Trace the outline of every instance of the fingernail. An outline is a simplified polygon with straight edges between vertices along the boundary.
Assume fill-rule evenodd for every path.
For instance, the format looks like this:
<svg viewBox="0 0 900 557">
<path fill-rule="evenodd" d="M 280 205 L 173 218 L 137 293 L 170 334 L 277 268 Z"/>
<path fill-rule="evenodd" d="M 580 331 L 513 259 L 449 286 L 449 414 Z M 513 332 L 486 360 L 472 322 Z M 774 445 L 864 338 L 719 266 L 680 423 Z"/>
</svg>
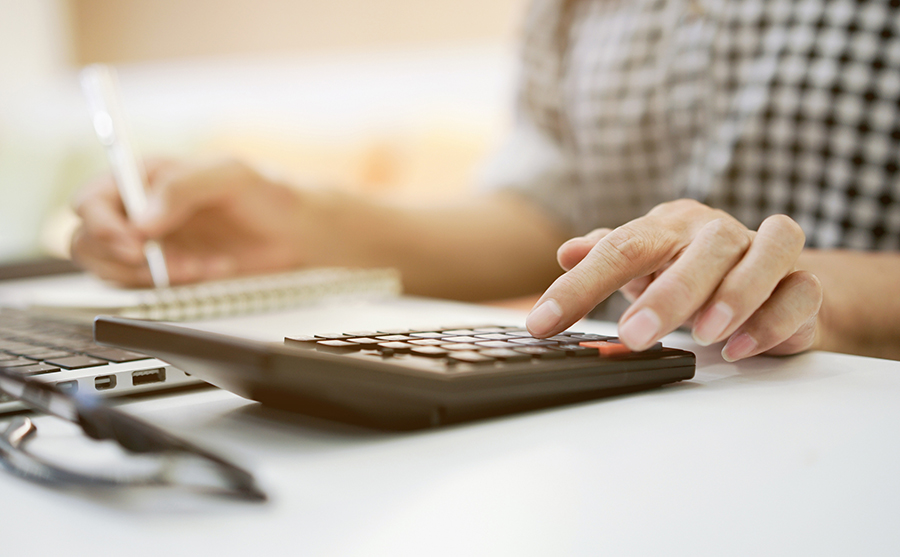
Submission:
<svg viewBox="0 0 900 557">
<path fill-rule="evenodd" d="M 748 357 L 756 351 L 758 344 L 756 340 L 747 333 L 742 333 L 732 337 L 726 344 L 722 351 L 722 357 L 729 362 L 733 362 Z"/>
<path fill-rule="evenodd" d="M 733 310 L 728 305 L 723 302 L 717 302 L 705 312 L 698 321 L 694 328 L 692 336 L 696 342 L 702 346 L 707 346 L 717 340 L 725 330 L 731 322 L 734 316 Z"/>
<path fill-rule="evenodd" d="M 623 343 L 633 350 L 642 350 L 648 347 L 655 341 L 659 334 L 661 327 L 661 321 L 654 311 L 648 308 L 643 308 L 619 326 L 619 336 Z"/>
<path fill-rule="evenodd" d="M 547 335 L 557 326 L 563 314 L 562 310 L 558 303 L 552 299 L 547 299 L 530 313 L 526 319 L 526 327 L 532 335 L 538 337 Z"/>
</svg>

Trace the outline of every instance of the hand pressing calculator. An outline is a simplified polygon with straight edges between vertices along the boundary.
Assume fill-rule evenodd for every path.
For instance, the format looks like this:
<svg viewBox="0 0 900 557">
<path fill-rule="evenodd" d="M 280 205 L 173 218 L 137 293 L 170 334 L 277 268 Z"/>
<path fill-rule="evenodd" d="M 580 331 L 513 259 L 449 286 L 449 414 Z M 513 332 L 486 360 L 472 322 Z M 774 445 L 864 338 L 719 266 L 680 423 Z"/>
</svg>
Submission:
<svg viewBox="0 0 900 557">
<path fill-rule="evenodd" d="M 385 429 L 410 429 L 423 428 L 581 401 L 650 388 L 694 377 L 696 357 L 690 352 L 657 345 L 644 352 L 632 352 L 613 337 L 568 331 L 548 339 L 537 339 L 521 328 L 510 326 L 487 326 L 404 330 L 378 330 L 285 337 L 283 345 L 251 341 L 170 324 L 102 316 L 95 321 L 95 337 L 98 342 L 150 354 L 212 384 L 263 404 L 311 415 Z"/>
</svg>

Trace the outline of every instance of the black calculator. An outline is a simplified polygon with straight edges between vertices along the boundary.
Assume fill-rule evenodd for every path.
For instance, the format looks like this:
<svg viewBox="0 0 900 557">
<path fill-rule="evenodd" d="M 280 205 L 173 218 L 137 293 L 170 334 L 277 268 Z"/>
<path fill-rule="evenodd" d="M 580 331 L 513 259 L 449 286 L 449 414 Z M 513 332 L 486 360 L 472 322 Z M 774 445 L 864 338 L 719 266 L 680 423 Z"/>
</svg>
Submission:
<svg viewBox="0 0 900 557">
<path fill-rule="evenodd" d="M 150 354 L 214 385 L 269 406 L 382 429 L 417 429 L 570 403 L 651 388 L 692 378 L 695 372 L 695 355 L 659 344 L 646 351 L 632 352 L 614 337 L 568 331 L 547 339 L 536 339 L 520 327 L 499 325 L 336 332 L 307 336 L 287 335 L 282 344 L 253 341 L 171 324 L 102 316 L 95 321 L 96 342 Z"/>
</svg>

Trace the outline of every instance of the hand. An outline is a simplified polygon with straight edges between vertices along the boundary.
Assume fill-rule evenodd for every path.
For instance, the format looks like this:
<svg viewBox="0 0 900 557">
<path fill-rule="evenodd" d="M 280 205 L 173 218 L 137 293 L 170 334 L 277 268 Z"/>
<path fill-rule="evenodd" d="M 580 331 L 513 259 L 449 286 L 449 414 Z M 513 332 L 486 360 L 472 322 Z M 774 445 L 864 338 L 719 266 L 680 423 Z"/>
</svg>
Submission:
<svg viewBox="0 0 900 557">
<path fill-rule="evenodd" d="M 304 215 L 304 205 L 297 190 L 270 180 L 243 164 L 232 160 L 219 160 L 188 165 L 171 161 L 156 161 L 147 165 L 149 186 L 147 211 L 134 222 L 128 219 L 112 178 L 105 177 L 86 187 L 75 200 L 75 209 L 83 222 L 72 238 L 72 258 L 83 267 L 104 278 L 131 286 L 149 286 L 152 282 L 142 248 L 147 238 L 161 239 L 171 282 L 182 283 L 220 278 L 247 273 L 281 270 L 300 264 L 298 250 L 302 235 L 300 228 Z"/>
<path fill-rule="evenodd" d="M 543 338 L 564 330 L 619 288 L 633 302 L 619 321 L 619 338 L 629 348 L 642 351 L 682 324 L 692 324 L 693 338 L 703 346 L 728 339 L 721 355 L 730 362 L 765 352 L 772 354 L 790 354 L 809 349 L 816 341 L 817 319 L 823 297 L 821 284 L 813 274 L 795 268 L 806 238 L 797 223 L 782 214 L 767 218 L 755 233 L 729 215 L 688 199 L 658 205 L 649 213 L 614 230 L 598 229 L 582 238 L 573 238 L 558 248 L 558 261 L 567 272 L 554 282 L 537 303 L 526 321 L 530 333 Z"/>
</svg>

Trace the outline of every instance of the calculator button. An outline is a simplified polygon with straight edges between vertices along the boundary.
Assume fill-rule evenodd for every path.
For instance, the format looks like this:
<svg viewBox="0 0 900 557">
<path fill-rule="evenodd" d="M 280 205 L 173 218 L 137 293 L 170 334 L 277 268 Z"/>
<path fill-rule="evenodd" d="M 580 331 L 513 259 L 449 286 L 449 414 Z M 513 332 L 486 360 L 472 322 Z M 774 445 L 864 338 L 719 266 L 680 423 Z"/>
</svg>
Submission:
<svg viewBox="0 0 900 557">
<path fill-rule="evenodd" d="M 490 349 L 480 350 L 479 353 L 490 357 L 500 359 L 506 361 L 519 361 L 530 360 L 531 356 L 517 351 L 505 348 L 494 348 Z"/>
<path fill-rule="evenodd" d="M 478 350 L 480 347 L 477 345 L 469 343 L 445 343 L 441 345 L 441 348 L 452 351 L 469 351 Z"/>
<path fill-rule="evenodd" d="M 341 340 L 322 340 L 316 343 L 317 349 L 320 349 L 330 351 L 346 352 L 358 350 L 362 349 L 362 345 Z"/>
<path fill-rule="evenodd" d="M 395 351 L 409 351 L 417 346 L 402 342 L 395 341 L 393 342 L 389 342 L 379 343 L 378 345 L 384 352 L 384 349 Z"/>
<path fill-rule="evenodd" d="M 596 349 L 583 346 L 576 344 L 562 344 L 558 346 L 548 347 L 552 350 L 562 351 L 567 357 L 595 357 L 599 355 Z"/>
<path fill-rule="evenodd" d="M 372 337 L 378 335 L 379 333 L 375 331 L 357 331 L 355 332 L 350 332 L 344 333 L 345 336 L 352 337 Z"/>
<path fill-rule="evenodd" d="M 574 333 L 569 336 L 573 339 L 580 341 L 599 341 L 614 340 L 615 337 L 605 335 L 595 334 L 578 333 Z"/>
<path fill-rule="evenodd" d="M 449 330 L 441 330 L 442 335 L 447 336 L 451 336 L 455 335 L 460 336 L 467 336 L 476 334 L 476 331 L 469 329 L 453 329 Z"/>
<path fill-rule="evenodd" d="M 617 342 L 597 341 L 588 341 L 586 342 L 581 342 L 580 345 L 585 347 L 598 349 L 600 355 L 607 356 L 611 356 L 624 354 L 628 354 L 632 352 L 628 347 L 623 344 Z"/>
<path fill-rule="evenodd" d="M 529 355 L 533 357 L 544 359 L 548 359 L 565 358 L 565 353 L 557 350 L 553 350 L 542 346 L 527 346 L 519 348 L 515 348 L 514 351 Z"/>
<path fill-rule="evenodd" d="M 535 338 L 513 338 L 508 342 L 515 344 L 521 345 L 538 346 L 554 346 L 559 345 L 557 341 L 537 339 Z"/>
<path fill-rule="evenodd" d="M 316 334 L 315 337 L 322 339 L 333 340 L 347 338 L 347 335 L 340 333 L 324 333 L 320 334 Z"/>
<path fill-rule="evenodd" d="M 473 336 L 466 336 L 462 335 L 460 336 L 448 336 L 442 337 L 442 340 L 446 342 L 469 343 L 473 343 L 483 340 Z"/>
<path fill-rule="evenodd" d="M 581 341 L 578 339 L 576 339 L 568 335 L 562 334 L 544 339 L 547 340 L 556 341 L 561 343 L 572 344 L 577 344 Z"/>
<path fill-rule="evenodd" d="M 449 351 L 435 346 L 422 346 L 411 349 L 411 353 L 422 356 L 431 357 L 442 357 L 450 353 Z"/>
<path fill-rule="evenodd" d="M 406 335 L 397 334 L 388 335 L 378 336 L 374 337 L 379 340 L 387 342 L 412 340 L 414 338 Z"/>
<path fill-rule="evenodd" d="M 531 338 L 532 336 L 527 330 L 523 329 L 512 329 L 504 332 L 511 338 L 516 337 L 527 337 Z"/>
<path fill-rule="evenodd" d="M 293 336 L 285 336 L 284 339 L 285 343 L 288 344 L 294 343 L 300 346 L 311 347 L 315 345 L 315 344 L 323 339 L 315 336 L 301 335 L 295 335 Z"/>
<path fill-rule="evenodd" d="M 364 337 L 359 338 L 347 338 L 346 341 L 357 344 L 367 346 L 374 346 L 382 342 L 374 338 Z"/>
<path fill-rule="evenodd" d="M 487 334 L 478 334 L 474 336 L 477 338 L 483 340 L 504 340 L 510 338 L 515 338 L 510 336 L 503 333 L 491 333 Z"/>
<path fill-rule="evenodd" d="M 470 363 L 475 364 L 483 364 L 492 363 L 496 361 L 494 358 L 472 351 L 461 351 L 452 353 L 448 356 L 451 361 Z"/>
<path fill-rule="evenodd" d="M 438 346 L 444 344 L 444 342 L 438 339 L 430 338 L 422 339 L 410 340 L 409 343 L 414 345 L 423 346 Z"/>
<path fill-rule="evenodd" d="M 417 333 L 410 333 L 409 336 L 421 339 L 436 339 L 446 335 L 440 333 L 434 332 L 419 332 Z"/>
<path fill-rule="evenodd" d="M 508 341 L 502 341 L 497 340 L 493 341 L 481 341 L 476 343 L 479 347 L 490 348 L 512 348 L 519 347 L 522 345 L 518 344 L 512 343 Z"/>
</svg>

